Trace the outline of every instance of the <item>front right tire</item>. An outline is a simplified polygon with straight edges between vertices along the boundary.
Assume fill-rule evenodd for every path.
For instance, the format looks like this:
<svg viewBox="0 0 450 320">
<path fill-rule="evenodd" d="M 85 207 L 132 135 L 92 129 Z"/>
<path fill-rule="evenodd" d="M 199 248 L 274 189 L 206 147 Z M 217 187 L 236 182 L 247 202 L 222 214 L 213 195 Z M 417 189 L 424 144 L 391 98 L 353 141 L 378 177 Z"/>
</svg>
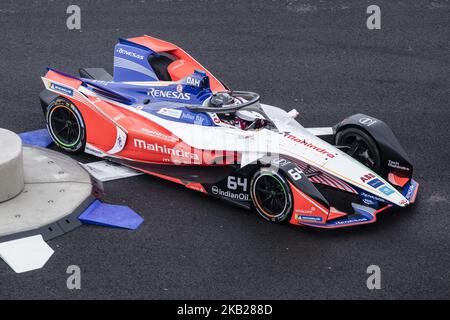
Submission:
<svg viewBox="0 0 450 320">
<path fill-rule="evenodd" d="M 369 136 L 366 132 L 358 128 L 350 127 L 338 132 L 336 135 L 336 145 L 346 147 L 346 150 L 344 150 L 347 154 L 359 162 L 376 172 L 380 171 L 381 163 L 381 154 L 379 149 L 376 143 L 373 138 Z"/>
</svg>

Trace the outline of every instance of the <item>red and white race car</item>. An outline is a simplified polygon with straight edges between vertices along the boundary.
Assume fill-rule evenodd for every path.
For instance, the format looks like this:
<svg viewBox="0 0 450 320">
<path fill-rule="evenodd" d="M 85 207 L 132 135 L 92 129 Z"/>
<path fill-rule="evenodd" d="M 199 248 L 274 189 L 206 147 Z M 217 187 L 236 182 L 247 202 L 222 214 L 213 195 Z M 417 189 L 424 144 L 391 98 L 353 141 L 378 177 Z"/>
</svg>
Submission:
<svg viewBox="0 0 450 320">
<path fill-rule="evenodd" d="M 294 110 L 288 112 L 276 107 L 260 103 L 259 94 L 242 91 L 232 91 L 182 49 L 170 43 L 147 36 L 120 40 L 114 48 L 114 77 L 101 68 L 80 68 L 80 76 L 76 77 L 51 69 L 42 78 L 45 88 L 40 97 L 49 133 L 56 144 L 67 152 L 85 152 L 184 185 L 189 188 L 229 201 L 244 208 L 253 209 L 265 220 L 326 228 L 333 228 L 374 222 L 378 213 L 390 207 L 405 207 L 415 201 L 418 185 L 412 178 L 413 169 L 408 157 L 387 125 L 380 120 L 361 114 L 353 115 L 331 128 L 306 129 L 294 119 L 298 113 Z"/>
</svg>

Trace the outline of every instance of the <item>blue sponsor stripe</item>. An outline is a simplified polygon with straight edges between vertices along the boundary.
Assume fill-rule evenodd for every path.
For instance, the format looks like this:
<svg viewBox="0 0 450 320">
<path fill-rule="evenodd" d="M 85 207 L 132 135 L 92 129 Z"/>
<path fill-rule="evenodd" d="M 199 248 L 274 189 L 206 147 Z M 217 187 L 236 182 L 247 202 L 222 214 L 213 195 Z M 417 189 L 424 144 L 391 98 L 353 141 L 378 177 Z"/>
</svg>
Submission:
<svg viewBox="0 0 450 320">
<path fill-rule="evenodd" d="M 367 183 L 374 188 L 377 188 L 383 185 L 383 181 L 382 183 L 379 179 L 376 178 L 371 180 Z"/>
<path fill-rule="evenodd" d="M 322 218 L 320 217 L 312 216 L 308 216 L 300 215 L 300 219 L 304 220 L 315 221 L 322 221 Z"/>
<path fill-rule="evenodd" d="M 380 191 L 388 196 L 394 193 L 395 191 L 388 187 L 384 185 L 384 187 L 383 185 L 380 189 L 379 187 L 379 191 Z"/>
</svg>

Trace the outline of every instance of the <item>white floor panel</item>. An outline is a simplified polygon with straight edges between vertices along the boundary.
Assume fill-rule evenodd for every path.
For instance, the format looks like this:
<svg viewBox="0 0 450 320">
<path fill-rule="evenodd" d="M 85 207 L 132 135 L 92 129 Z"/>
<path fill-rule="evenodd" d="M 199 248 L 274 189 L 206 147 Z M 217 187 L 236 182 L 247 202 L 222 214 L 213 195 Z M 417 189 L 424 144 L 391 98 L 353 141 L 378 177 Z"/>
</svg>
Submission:
<svg viewBox="0 0 450 320">
<path fill-rule="evenodd" d="M 43 239 L 41 235 L 35 235 L 37 236 L 28 237 L 0 243 L 0 256 L 17 274 L 42 268 L 54 253 L 54 251 Z"/>
</svg>

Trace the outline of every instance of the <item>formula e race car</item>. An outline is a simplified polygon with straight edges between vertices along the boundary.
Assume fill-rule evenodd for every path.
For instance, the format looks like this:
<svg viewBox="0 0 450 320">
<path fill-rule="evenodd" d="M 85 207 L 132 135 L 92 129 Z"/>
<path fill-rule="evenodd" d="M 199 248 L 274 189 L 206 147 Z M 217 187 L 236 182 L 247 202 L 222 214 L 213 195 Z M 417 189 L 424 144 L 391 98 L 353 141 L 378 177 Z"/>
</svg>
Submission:
<svg viewBox="0 0 450 320">
<path fill-rule="evenodd" d="M 276 107 L 259 103 L 260 97 L 257 93 L 231 90 L 182 49 L 173 44 L 148 36 L 120 39 L 114 49 L 114 77 L 101 68 L 81 68 L 77 77 L 51 69 L 42 78 L 45 88 L 40 97 L 49 133 L 56 144 L 67 152 L 85 152 L 177 183 L 248 209 L 253 209 L 265 220 L 326 228 L 334 228 L 375 222 L 377 214 L 391 207 L 405 207 L 415 201 L 419 184 L 412 179 L 413 168 L 405 152 L 387 125 L 382 121 L 363 114 L 353 115 L 331 128 L 306 129 L 295 120 L 296 110 L 288 112 Z"/>
</svg>

